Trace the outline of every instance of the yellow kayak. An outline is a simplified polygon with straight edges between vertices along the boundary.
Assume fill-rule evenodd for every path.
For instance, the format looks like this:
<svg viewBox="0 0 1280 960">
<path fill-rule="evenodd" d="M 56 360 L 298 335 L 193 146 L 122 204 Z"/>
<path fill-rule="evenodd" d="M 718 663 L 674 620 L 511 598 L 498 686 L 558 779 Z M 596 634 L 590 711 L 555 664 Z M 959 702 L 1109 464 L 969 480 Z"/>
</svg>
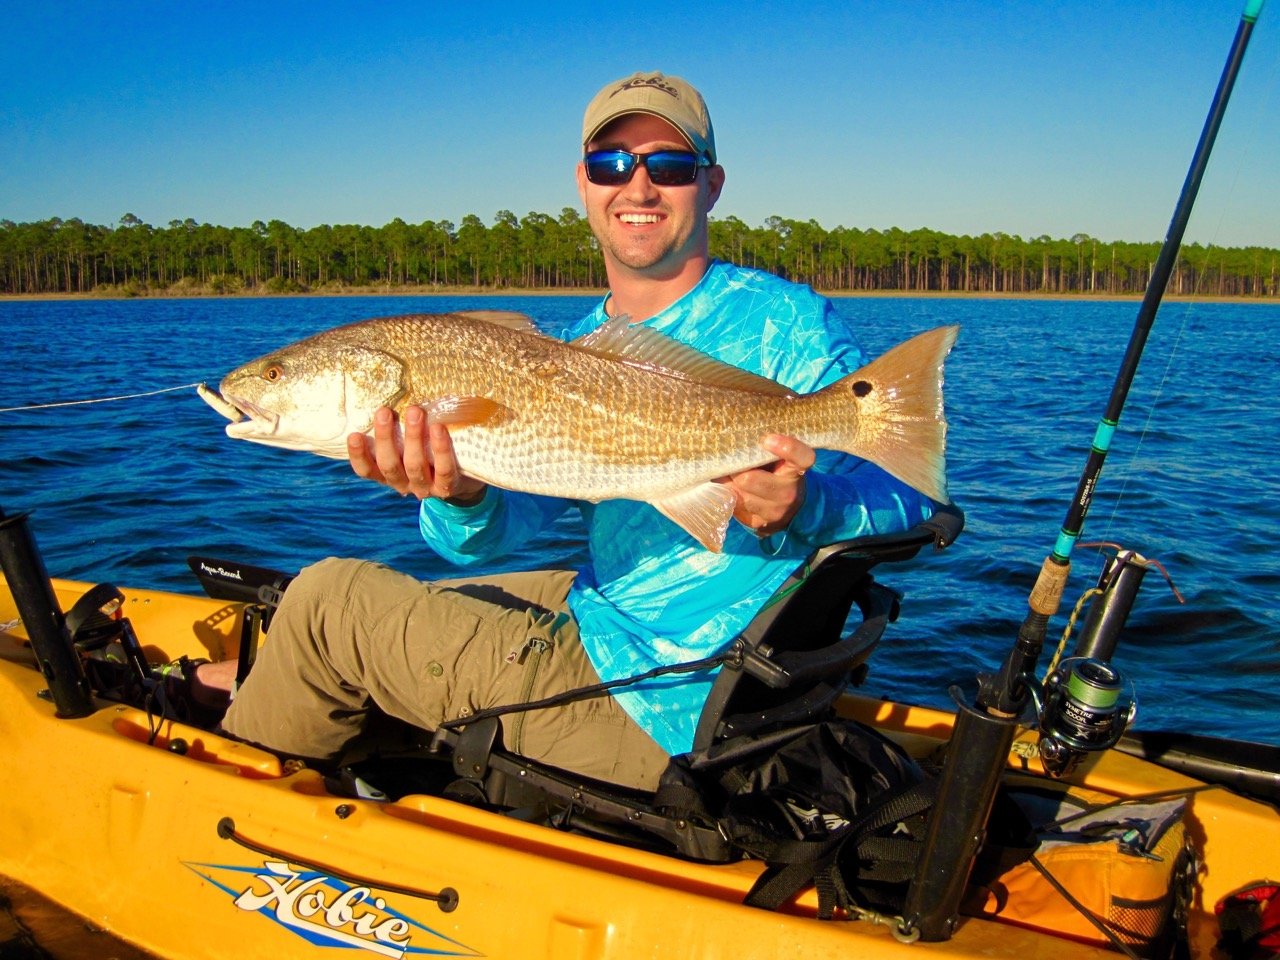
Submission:
<svg viewBox="0 0 1280 960">
<path fill-rule="evenodd" d="M 520 958 L 757 957 L 818 958 L 936 956 L 1051 958 L 1115 955 L 1105 939 L 1073 922 L 1048 888 L 1019 895 L 1015 884 L 1006 884 L 1010 902 L 998 916 L 963 916 L 949 940 L 911 943 L 890 919 L 818 920 L 819 896 L 811 888 L 773 911 L 742 904 L 763 868 L 757 860 L 704 863 L 534 824 L 424 792 L 375 801 L 333 792 L 316 770 L 287 770 L 268 753 L 127 704 L 95 699 L 87 716 L 59 718 L 8 589 L 0 593 L 0 730 L 11 775 L 0 818 L 0 875 L 40 891 L 93 925 L 160 957 L 437 956 Z M 1113 750 L 1089 757 L 1064 782 L 1095 795 L 1126 797 L 1171 791 L 1185 795 L 1185 835 L 1195 857 L 1185 924 L 1192 956 L 1213 957 L 1222 931 L 1214 907 L 1222 897 L 1280 874 L 1280 814 L 1270 805 Z M 128 590 L 123 609 L 152 663 L 188 656 L 220 660 L 238 655 L 245 603 L 145 590 Z M 949 712 L 845 696 L 839 708 L 925 758 L 947 740 L 955 719 Z M 1064 787 L 1039 775 L 1034 732 L 1021 730 L 1009 755 L 1009 774 Z M 55 579 L 53 589 L 61 609 L 69 610 L 91 585 Z"/>
</svg>

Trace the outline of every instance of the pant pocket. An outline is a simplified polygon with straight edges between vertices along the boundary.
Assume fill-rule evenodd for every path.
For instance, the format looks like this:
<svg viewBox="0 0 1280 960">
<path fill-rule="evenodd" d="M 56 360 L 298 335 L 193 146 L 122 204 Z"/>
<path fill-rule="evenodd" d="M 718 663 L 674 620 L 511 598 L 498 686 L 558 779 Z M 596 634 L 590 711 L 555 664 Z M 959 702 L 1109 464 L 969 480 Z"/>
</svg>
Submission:
<svg viewBox="0 0 1280 960">
<path fill-rule="evenodd" d="M 524 645 L 517 655 L 517 664 L 523 670 L 518 693 L 512 705 L 523 705 L 542 697 L 543 692 L 537 683 L 545 661 L 550 660 L 555 642 L 555 634 L 560 625 L 568 619 L 568 615 L 564 613 L 530 611 L 528 628 Z M 509 732 L 506 738 L 508 749 L 520 754 L 523 745 L 525 722 L 528 711 L 522 710 L 512 715 Z"/>
</svg>

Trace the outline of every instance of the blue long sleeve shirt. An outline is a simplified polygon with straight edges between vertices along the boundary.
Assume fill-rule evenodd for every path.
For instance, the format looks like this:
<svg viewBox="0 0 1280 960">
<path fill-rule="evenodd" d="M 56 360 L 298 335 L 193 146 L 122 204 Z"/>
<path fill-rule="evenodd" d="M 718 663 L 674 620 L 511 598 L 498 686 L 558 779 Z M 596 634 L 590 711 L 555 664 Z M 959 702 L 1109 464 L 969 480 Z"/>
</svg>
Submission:
<svg viewBox="0 0 1280 960">
<path fill-rule="evenodd" d="M 816 547 L 841 539 L 907 529 L 932 514 L 933 502 L 870 463 L 833 451 L 819 451 L 815 467 L 806 474 L 806 500 L 786 530 L 761 540 L 739 523 L 731 522 L 722 554 L 709 552 L 648 504 L 630 500 L 578 503 L 587 526 L 590 562 L 578 572 L 568 599 L 586 651 L 603 681 L 632 677 L 657 667 L 700 659 L 717 653 L 744 627 L 795 566 Z M 777 381 L 799 393 L 809 393 L 856 370 L 867 361 L 847 325 L 827 298 L 767 273 L 716 261 L 693 290 L 645 323 L 717 359 Z M 463 567 L 489 561 L 525 544 L 576 502 L 491 488 L 477 505 L 462 508 L 432 498 L 421 503 L 420 528 L 427 543 L 444 558 Z M 628 712 L 669 754 L 688 752 L 714 673 L 668 675 L 613 692 Z M 564 336 L 572 340 L 606 322 L 604 301 Z"/>
</svg>

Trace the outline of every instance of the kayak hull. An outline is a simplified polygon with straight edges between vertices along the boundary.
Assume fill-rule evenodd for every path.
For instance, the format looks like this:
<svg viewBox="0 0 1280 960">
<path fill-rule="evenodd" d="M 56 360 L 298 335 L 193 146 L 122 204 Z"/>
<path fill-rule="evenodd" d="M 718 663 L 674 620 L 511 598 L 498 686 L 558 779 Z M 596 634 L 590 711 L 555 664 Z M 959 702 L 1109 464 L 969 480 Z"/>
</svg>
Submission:
<svg viewBox="0 0 1280 960">
<path fill-rule="evenodd" d="M 812 890 L 778 913 L 751 908 L 740 903 L 762 869 L 759 863 L 699 864 L 538 826 L 433 796 L 411 795 L 390 803 L 335 797 L 315 770 L 286 771 L 274 755 L 177 722 L 155 720 L 134 707 L 105 702 L 83 719 L 57 719 L 7 593 L 0 594 L 0 735 L 15 777 L 0 804 L 0 875 L 36 890 L 118 937 L 160 957 L 277 957 L 354 950 L 380 956 L 590 957 L 889 957 L 923 949 L 941 956 L 1043 958 L 1114 956 L 1111 950 L 1006 923 L 969 917 L 949 941 L 908 947 L 877 923 L 819 921 Z M 1212 913 L 1216 899 L 1248 882 L 1264 879 L 1280 858 L 1280 818 L 1272 807 L 1217 788 L 1191 795 L 1189 829 L 1202 864 L 1190 920 L 1194 956 L 1209 956 L 1217 935 Z M 127 591 L 126 613 L 152 659 L 235 656 L 239 642 L 240 606 L 221 601 L 152 591 Z M 1074 778 L 1092 789 L 1124 795 L 1195 787 L 1198 781 L 1135 757 L 1110 752 L 1087 762 Z M 950 733 L 952 714 L 925 708 L 849 698 L 843 707 L 921 754 L 937 746 Z M 1034 769 L 1034 736 L 1019 735 L 1009 763 Z M 68 608 L 89 585 L 55 580 L 59 603 Z"/>
</svg>

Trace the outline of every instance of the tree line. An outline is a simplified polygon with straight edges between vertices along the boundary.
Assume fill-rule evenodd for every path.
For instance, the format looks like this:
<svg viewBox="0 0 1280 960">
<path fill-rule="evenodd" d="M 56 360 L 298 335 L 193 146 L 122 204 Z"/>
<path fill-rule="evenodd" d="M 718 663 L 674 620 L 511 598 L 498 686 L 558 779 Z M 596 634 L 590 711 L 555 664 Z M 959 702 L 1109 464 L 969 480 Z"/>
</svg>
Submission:
<svg viewBox="0 0 1280 960">
<path fill-rule="evenodd" d="M 381 227 L 345 224 L 298 228 L 277 219 L 234 228 L 178 219 L 158 228 L 128 213 L 113 225 L 95 225 L 73 218 L 21 223 L 0 219 L 0 294 L 92 293 L 125 296 L 153 293 L 324 292 L 359 287 L 587 290 L 605 285 L 604 262 L 584 216 L 568 206 L 556 217 L 534 211 L 519 219 L 509 210 L 498 211 L 490 225 L 469 214 L 458 225 L 446 220 L 410 224 L 398 218 Z M 1105 241 L 1082 234 L 1060 239 L 993 233 L 957 236 L 929 229 L 860 229 L 773 217 L 755 228 L 732 216 L 710 222 L 710 246 L 713 256 L 774 272 L 824 291 L 979 292 L 1037 294 L 1135 294 L 1144 291 L 1160 249 L 1160 243 Z M 1260 247 L 1229 248 L 1188 244 L 1183 247 L 1168 289 L 1175 295 L 1280 297 L 1280 250 Z"/>
</svg>

